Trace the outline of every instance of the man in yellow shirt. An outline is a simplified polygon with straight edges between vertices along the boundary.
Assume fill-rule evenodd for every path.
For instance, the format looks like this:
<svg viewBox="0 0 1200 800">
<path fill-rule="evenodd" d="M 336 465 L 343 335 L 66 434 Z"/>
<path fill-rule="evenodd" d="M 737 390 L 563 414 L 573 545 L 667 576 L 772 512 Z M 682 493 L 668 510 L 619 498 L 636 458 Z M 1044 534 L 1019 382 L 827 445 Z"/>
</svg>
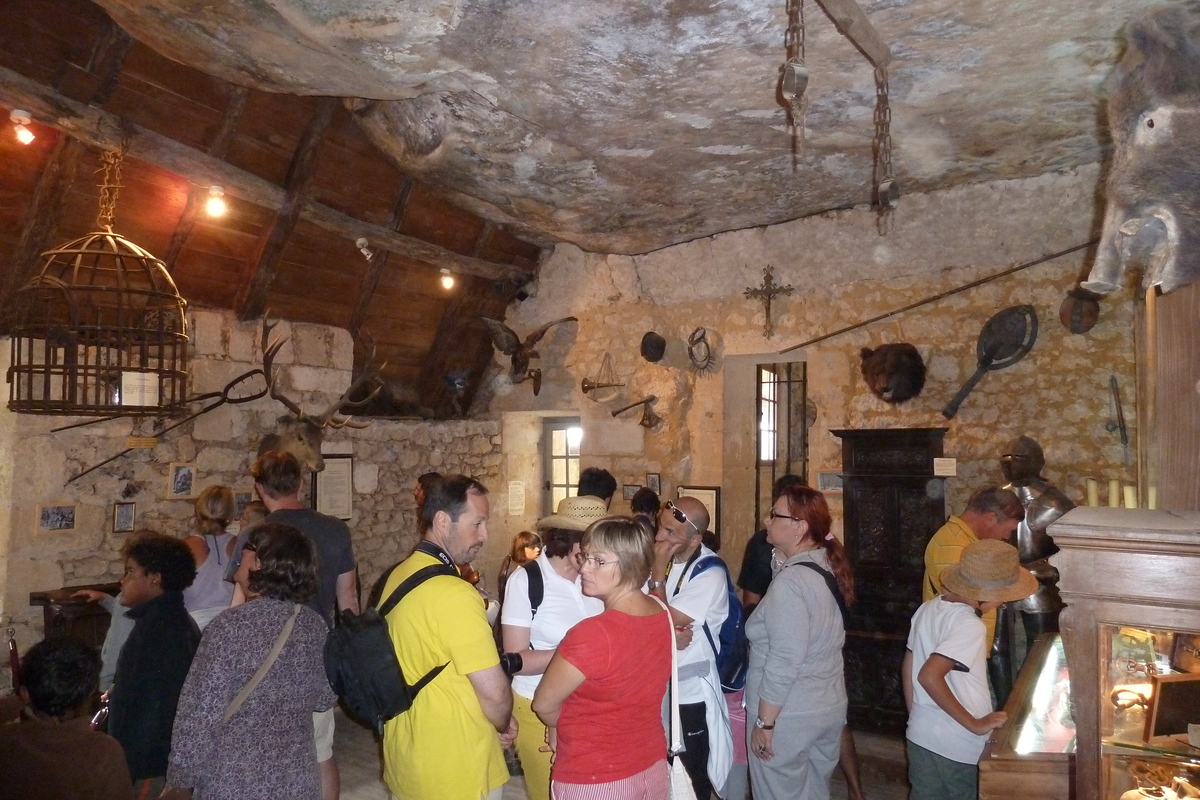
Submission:
<svg viewBox="0 0 1200 800">
<path fill-rule="evenodd" d="M 414 682 L 439 665 L 447 665 L 417 696 L 411 708 L 385 724 L 383 742 L 384 779 L 394 797 L 400 800 L 498 800 L 509 775 L 502 751 L 516 736 L 516 724 L 511 715 L 512 697 L 508 680 L 501 666 L 481 596 L 469 583 L 451 575 L 431 578 L 409 593 L 387 617 L 389 629 L 405 677 Z M 427 494 L 422 512 L 426 530 L 415 552 L 392 572 L 381 595 L 385 599 L 401 582 L 420 568 L 439 563 L 450 565 L 470 562 L 486 541 L 489 506 L 485 487 L 470 477 L 449 476 Z"/>
<path fill-rule="evenodd" d="M 951 515 L 946 523 L 931 538 L 926 548 L 924 558 L 925 570 L 922 585 L 922 601 L 927 602 L 940 594 L 942 589 L 940 575 L 945 568 L 959 563 L 964 549 L 970 544 L 981 539 L 996 539 L 1011 543 L 1017 527 L 1025 515 L 1024 507 L 1017 496 L 1010 490 L 989 486 L 978 490 L 969 498 L 966 510 L 959 516 Z M 990 654 L 994 639 L 997 621 L 997 611 L 993 609 L 982 614 L 985 630 L 985 642 Z M 1002 706 L 1011 686 L 996 685 L 1001 682 L 1011 684 L 1011 676 L 1003 677 L 992 671 L 993 687 Z M 995 667 L 994 660 L 989 660 L 989 667 Z"/>
</svg>

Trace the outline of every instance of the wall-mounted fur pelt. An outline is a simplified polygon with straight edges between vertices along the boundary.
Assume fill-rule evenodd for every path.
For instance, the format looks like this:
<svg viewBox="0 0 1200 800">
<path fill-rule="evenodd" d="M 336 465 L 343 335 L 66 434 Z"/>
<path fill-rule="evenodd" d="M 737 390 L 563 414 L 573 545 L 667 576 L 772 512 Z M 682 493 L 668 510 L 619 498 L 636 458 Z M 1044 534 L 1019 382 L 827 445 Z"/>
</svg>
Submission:
<svg viewBox="0 0 1200 800">
<path fill-rule="evenodd" d="M 926 367 L 917 349 L 910 343 L 893 343 L 882 345 L 875 349 L 861 348 L 861 367 L 863 377 L 872 393 L 885 402 L 896 404 L 902 403 L 916 396 L 922 391 L 926 376 Z"/>
</svg>

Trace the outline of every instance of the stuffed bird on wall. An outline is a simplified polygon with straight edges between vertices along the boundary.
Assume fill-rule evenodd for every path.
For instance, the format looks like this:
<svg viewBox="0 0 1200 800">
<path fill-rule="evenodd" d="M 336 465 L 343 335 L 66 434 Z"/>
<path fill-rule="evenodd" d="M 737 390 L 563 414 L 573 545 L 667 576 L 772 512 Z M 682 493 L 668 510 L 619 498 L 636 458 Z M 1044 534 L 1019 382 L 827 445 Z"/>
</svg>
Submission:
<svg viewBox="0 0 1200 800">
<path fill-rule="evenodd" d="M 534 347 L 545 335 L 550 328 L 558 324 L 578 320 L 572 316 L 546 323 L 526 336 L 523 342 L 516 333 L 502 322 L 485 316 L 481 316 L 488 328 L 494 347 L 503 354 L 510 356 L 512 366 L 511 379 L 514 384 L 532 379 L 535 397 L 540 391 L 541 381 L 541 370 L 537 368 L 530 369 L 530 359 L 541 358 Z"/>
</svg>

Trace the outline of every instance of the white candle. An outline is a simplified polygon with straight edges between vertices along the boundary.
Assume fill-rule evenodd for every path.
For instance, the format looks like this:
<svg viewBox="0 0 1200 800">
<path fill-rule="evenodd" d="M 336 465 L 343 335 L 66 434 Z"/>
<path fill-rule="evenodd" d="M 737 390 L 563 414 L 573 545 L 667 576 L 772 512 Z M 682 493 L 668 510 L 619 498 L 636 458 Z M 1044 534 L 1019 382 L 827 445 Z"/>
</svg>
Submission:
<svg viewBox="0 0 1200 800">
<path fill-rule="evenodd" d="M 1148 501 L 1147 508 L 1153 510 L 1157 509 L 1157 488 L 1151 485 L 1148 489 Z"/>
<path fill-rule="evenodd" d="M 1128 509 L 1137 509 L 1137 504 L 1136 487 L 1132 485 L 1126 485 L 1124 488 L 1124 507 Z"/>
<path fill-rule="evenodd" d="M 1109 480 L 1108 506 L 1114 508 L 1119 506 L 1120 502 L 1120 482 L 1116 479 Z"/>
<path fill-rule="evenodd" d="M 1098 482 L 1092 478 L 1086 478 L 1086 488 L 1087 506 L 1094 507 L 1099 505 L 1098 496 Z"/>
</svg>

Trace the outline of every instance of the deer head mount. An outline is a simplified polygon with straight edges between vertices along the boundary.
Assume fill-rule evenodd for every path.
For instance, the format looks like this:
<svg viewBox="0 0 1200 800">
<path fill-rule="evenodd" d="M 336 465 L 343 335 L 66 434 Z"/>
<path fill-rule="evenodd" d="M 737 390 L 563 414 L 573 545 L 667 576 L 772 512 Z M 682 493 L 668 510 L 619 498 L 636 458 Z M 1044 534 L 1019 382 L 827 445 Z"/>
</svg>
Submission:
<svg viewBox="0 0 1200 800">
<path fill-rule="evenodd" d="M 339 398 L 320 414 L 310 415 L 277 388 L 278 377 L 273 370 L 275 357 L 291 335 L 272 339 L 271 332 L 278 323 L 264 316 L 261 339 L 264 373 L 270 396 L 284 405 L 292 413 L 278 417 L 276 431 L 264 437 L 258 448 L 258 456 L 270 450 L 279 450 L 291 453 L 304 465 L 314 471 L 322 471 L 324 467 L 321 445 L 325 428 L 366 428 L 370 421 L 355 421 L 353 417 L 342 415 L 339 410 L 345 406 L 362 406 L 374 399 L 383 386 L 380 374 L 386 363 L 375 367 L 375 347 L 368 337 L 368 351 L 363 370 Z M 359 400 L 351 401 L 350 397 L 371 384 L 375 387 Z"/>
</svg>

